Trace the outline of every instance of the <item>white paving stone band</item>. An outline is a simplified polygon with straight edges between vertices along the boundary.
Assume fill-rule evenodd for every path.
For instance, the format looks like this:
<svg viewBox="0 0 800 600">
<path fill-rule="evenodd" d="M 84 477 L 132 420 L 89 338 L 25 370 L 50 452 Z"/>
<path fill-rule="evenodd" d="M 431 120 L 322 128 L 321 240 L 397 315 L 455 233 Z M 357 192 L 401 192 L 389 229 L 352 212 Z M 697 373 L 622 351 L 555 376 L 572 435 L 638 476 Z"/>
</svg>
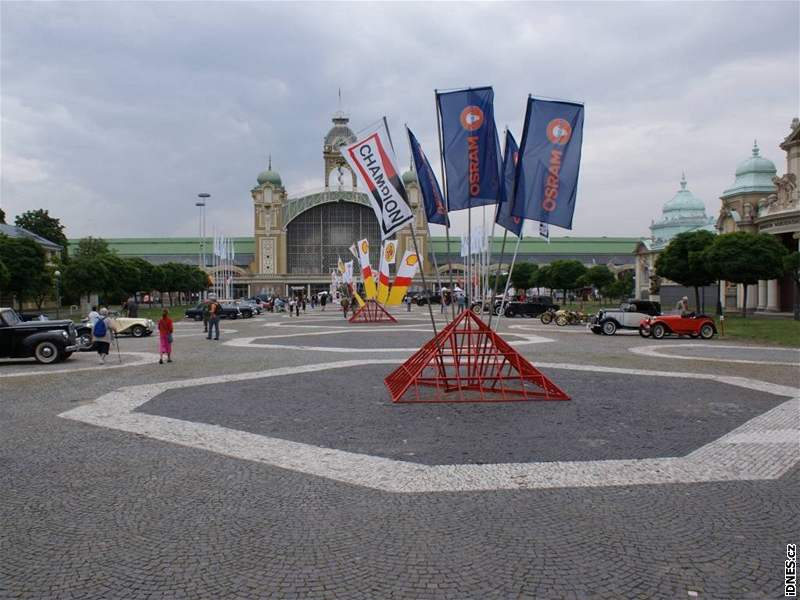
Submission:
<svg viewBox="0 0 800 600">
<path fill-rule="evenodd" d="M 800 460 L 800 399 L 795 388 L 746 378 L 696 373 L 675 373 L 554 363 L 536 363 L 543 368 L 597 371 L 632 375 L 702 379 L 792 398 L 684 457 L 647 459 L 473 465 L 449 465 L 431 466 L 326 448 L 235 430 L 224 427 L 135 412 L 137 408 L 166 390 L 298 374 L 373 364 L 397 364 L 396 358 L 344 361 L 126 387 L 104 395 L 94 401 L 63 413 L 58 416 L 97 426 L 134 433 L 155 439 L 326 478 L 339 482 L 395 493 L 469 492 L 492 490 L 619 486 L 776 479 Z"/>
<path fill-rule="evenodd" d="M 672 359 L 698 361 L 705 361 L 741 364 L 755 364 L 800 367 L 800 349 L 781 347 L 767 347 L 736 345 L 722 345 L 714 343 L 709 344 L 696 342 L 697 343 L 667 344 L 659 344 L 628 348 L 631 353 L 645 356 Z M 715 357 L 706 357 L 699 355 L 688 356 L 663 352 L 671 348 L 681 348 L 683 347 L 695 348 L 704 347 L 723 349 L 761 350 L 791 352 L 799 354 L 797 360 L 793 362 L 784 362 L 764 360 L 723 358 Z"/>
<path fill-rule="evenodd" d="M 90 360 L 91 366 L 68 368 L 34 368 L 41 365 L 34 362 L 24 364 L 19 362 L 17 366 L 31 369 L 10 373 L 0 372 L 0 379 L 19 377 L 40 376 L 67 373 L 78 373 L 87 371 L 116 369 L 143 365 L 155 362 L 159 357 L 159 353 L 133 352 L 127 351 L 118 353 L 125 359 L 120 364 L 116 348 L 112 347 L 106 359 L 106 364 L 97 364 L 98 355 L 94 352 L 79 353 L 80 357 Z M 4 365 L 4 369 L 9 367 L 11 365 Z M 132 356 L 133 360 L 129 360 Z"/>
</svg>

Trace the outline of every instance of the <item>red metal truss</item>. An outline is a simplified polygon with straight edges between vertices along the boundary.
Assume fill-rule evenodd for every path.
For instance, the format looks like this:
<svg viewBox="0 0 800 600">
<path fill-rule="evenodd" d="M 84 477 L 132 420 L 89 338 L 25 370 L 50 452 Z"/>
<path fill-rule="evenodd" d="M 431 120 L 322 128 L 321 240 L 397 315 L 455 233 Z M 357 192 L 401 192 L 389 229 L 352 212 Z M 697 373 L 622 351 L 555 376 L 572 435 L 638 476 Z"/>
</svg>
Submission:
<svg viewBox="0 0 800 600">
<path fill-rule="evenodd" d="M 348 321 L 352 323 L 390 322 L 397 323 L 397 320 L 380 304 L 374 300 L 367 300 L 364 305 L 357 310 L 355 314 L 350 317 Z"/>
<path fill-rule="evenodd" d="M 570 400 L 569 396 L 491 329 L 470 309 L 462 313 L 384 380 L 394 402 L 494 402 L 548 400 Z"/>
</svg>

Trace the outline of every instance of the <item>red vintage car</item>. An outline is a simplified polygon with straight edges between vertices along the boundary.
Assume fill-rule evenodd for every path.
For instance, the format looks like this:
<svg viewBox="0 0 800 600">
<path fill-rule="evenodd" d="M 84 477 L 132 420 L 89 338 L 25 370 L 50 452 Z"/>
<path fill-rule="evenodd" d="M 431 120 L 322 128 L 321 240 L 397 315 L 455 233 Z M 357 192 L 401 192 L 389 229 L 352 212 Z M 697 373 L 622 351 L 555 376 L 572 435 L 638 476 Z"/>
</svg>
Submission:
<svg viewBox="0 0 800 600">
<path fill-rule="evenodd" d="M 668 335 L 687 335 L 693 338 L 711 339 L 717 331 L 713 318 L 701 314 L 695 316 L 683 317 L 679 315 L 663 315 L 650 317 L 640 321 L 639 332 L 642 337 L 652 337 L 656 339 L 661 339 Z"/>
</svg>

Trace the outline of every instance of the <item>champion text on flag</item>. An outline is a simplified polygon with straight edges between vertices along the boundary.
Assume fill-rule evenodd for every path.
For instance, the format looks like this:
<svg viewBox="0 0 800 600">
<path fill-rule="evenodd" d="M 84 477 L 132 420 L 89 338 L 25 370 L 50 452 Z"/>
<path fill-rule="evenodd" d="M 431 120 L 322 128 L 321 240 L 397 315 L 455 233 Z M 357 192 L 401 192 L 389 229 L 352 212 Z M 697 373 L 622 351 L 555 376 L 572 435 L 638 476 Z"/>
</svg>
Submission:
<svg viewBox="0 0 800 600">
<path fill-rule="evenodd" d="M 371 204 L 380 225 L 382 239 L 389 238 L 407 223 L 413 220 L 413 214 L 408 204 L 405 189 L 395 167 L 394 153 L 391 146 L 388 133 L 383 122 L 382 122 L 353 144 L 341 148 L 341 153 L 351 168 L 358 176 L 368 191 Z"/>
</svg>

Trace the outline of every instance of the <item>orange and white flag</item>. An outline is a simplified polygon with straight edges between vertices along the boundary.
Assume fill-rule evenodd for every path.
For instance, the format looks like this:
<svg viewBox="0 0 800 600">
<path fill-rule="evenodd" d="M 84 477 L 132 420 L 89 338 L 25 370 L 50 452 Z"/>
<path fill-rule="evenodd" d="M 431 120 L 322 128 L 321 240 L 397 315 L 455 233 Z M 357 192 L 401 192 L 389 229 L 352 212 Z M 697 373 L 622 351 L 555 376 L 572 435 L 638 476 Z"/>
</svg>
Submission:
<svg viewBox="0 0 800 600">
<path fill-rule="evenodd" d="M 389 265 L 395 264 L 396 260 L 396 240 L 386 240 L 383 244 L 381 255 L 379 268 L 377 292 L 378 300 L 381 304 L 385 304 L 388 298 L 390 289 L 390 282 L 389 277 L 390 273 L 390 269 Z"/>
<path fill-rule="evenodd" d="M 377 295 L 377 289 L 375 280 L 371 268 L 369 250 L 369 243 L 367 239 L 363 239 L 356 242 L 357 250 L 365 292 L 367 299 L 374 299 Z"/>
<path fill-rule="evenodd" d="M 420 260 L 416 253 L 412 251 L 406 251 L 397 269 L 397 272 L 386 304 L 396 306 L 400 305 L 420 265 Z"/>
</svg>

